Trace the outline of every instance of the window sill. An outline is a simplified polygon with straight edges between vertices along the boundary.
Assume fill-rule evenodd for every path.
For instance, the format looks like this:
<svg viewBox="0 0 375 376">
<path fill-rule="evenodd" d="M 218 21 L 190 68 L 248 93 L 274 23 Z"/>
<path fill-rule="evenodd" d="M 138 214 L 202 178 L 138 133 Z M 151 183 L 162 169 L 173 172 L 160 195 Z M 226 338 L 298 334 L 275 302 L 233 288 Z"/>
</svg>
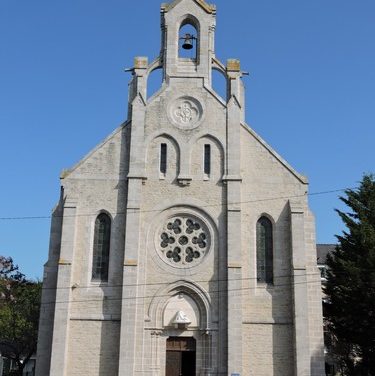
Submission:
<svg viewBox="0 0 375 376">
<path fill-rule="evenodd" d="M 257 286 L 258 288 L 267 289 L 274 289 L 274 285 L 273 283 L 269 283 L 257 281 Z"/>
<path fill-rule="evenodd" d="M 192 179 L 191 177 L 187 176 L 179 176 L 177 179 L 179 185 L 182 186 L 190 186 Z"/>
<path fill-rule="evenodd" d="M 108 281 L 93 281 L 92 279 L 91 284 L 92 286 L 99 287 L 107 287 L 109 285 Z"/>
</svg>

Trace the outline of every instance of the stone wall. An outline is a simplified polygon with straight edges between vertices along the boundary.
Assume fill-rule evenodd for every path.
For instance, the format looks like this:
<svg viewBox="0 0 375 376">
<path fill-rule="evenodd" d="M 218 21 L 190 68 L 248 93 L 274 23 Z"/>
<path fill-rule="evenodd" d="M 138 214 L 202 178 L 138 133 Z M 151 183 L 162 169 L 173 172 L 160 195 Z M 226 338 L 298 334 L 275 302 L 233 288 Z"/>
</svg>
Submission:
<svg viewBox="0 0 375 376">
<path fill-rule="evenodd" d="M 70 322 L 69 335 L 68 368 L 67 374 L 70 376 L 95 375 L 103 375 L 113 376 L 117 375 L 118 369 L 119 334 L 120 330 L 120 326 L 119 322 L 101 321 L 76 321 L 74 320 Z"/>
</svg>

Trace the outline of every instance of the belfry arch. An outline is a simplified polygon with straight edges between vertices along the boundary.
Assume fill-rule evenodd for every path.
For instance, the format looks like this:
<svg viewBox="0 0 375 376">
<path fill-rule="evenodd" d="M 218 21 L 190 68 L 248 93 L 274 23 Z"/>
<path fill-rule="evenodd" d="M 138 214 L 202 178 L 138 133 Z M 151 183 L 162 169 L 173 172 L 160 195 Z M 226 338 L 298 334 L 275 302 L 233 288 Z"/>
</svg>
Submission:
<svg viewBox="0 0 375 376">
<path fill-rule="evenodd" d="M 200 48 L 200 26 L 199 22 L 195 17 L 191 15 L 186 15 L 180 25 L 178 36 L 178 55 L 180 59 L 190 59 L 196 63 L 199 63 Z"/>
</svg>

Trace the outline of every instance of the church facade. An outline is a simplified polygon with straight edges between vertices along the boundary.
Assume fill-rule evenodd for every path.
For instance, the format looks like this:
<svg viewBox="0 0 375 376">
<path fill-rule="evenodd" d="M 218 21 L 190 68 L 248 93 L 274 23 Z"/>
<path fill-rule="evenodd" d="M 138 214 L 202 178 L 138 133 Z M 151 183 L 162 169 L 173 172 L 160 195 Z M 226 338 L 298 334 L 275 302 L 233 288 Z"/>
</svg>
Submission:
<svg viewBox="0 0 375 376">
<path fill-rule="evenodd" d="M 232 59 L 223 64 L 216 58 L 214 45 L 216 8 L 202 0 L 177 0 L 161 6 L 162 46 L 160 56 L 150 64 L 144 56 L 135 58 L 129 90 L 129 119 L 75 166 L 61 175 L 61 196 L 52 218 L 49 258 L 45 268 L 36 371 L 38 376 L 134 376 L 220 375 L 263 376 L 323 376 L 324 366 L 320 275 L 316 263 L 314 219 L 307 202 L 308 181 L 290 166 L 245 123 L 243 75 L 239 61 Z M 147 99 L 147 79 L 156 68 L 163 71 L 163 84 L 159 91 Z M 227 98 L 221 98 L 212 88 L 212 70 L 220 71 L 227 84 Z"/>
</svg>

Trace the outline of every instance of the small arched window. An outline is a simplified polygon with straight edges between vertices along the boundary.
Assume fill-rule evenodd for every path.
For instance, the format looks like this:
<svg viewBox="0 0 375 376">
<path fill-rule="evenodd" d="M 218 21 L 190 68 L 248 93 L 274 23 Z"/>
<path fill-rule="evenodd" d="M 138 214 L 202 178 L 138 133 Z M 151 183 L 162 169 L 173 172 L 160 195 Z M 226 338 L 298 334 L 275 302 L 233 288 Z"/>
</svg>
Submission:
<svg viewBox="0 0 375 376">
<path fill-rule="evenodd" d="M 211 145 L 209 144 L 205 144 L 204 147 L 204 173 L 208 178 L 211 173 Z"/>
<path fill-rule="evenodd" d="M 272 284 L 273 282 L 273 233 L 272 224 L 270 220 L 266 217 L 262 217 L 257 221 L 256 234 L 256 246 L 257 252 L 256 256 L 257 264 L 257 281 L 260 282 Z"/>
<path fill-rule="evenodd" d="M 109 256 L 110 248 L 111 218 L 106 214 L 101 212 L 96 219 L 95 224 L 94 236 L 93 253 L 92 276 L 92 280 L 95 281 L 105 282 L 108 281 Z"/>
<path fill-rule="evenodd" d="M 167 170 L 167 144 L 165 143 L 161 143 L 160 148 L 160 164 L 159 168 L 160 174 L 164 177 L 165 177 Z"/>
</svg>

